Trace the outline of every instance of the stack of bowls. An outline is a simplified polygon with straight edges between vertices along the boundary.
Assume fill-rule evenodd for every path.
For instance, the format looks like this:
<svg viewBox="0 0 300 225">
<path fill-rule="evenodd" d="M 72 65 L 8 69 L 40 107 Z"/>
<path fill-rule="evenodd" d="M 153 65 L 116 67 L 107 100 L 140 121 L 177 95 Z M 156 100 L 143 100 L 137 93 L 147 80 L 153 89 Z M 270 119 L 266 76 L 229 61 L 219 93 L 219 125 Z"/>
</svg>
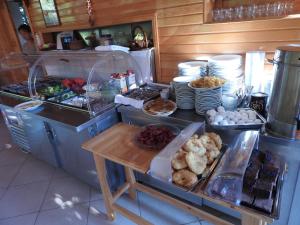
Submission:
<svg viewBox="0 0 300 225">
<path fill-rule="evenodd" d="M 195 101 L 195 94 L 193 89 L 188 86 L 188 83 L 195 79 L 194 78 L 193 76 L 180 76 L 174 78 L 172 84 L 173 87 L 175 92 L 176 103 L 178 108 L 183 109 L 194 109 Z"/>
<path fill-rule="evenodd" d="M 227 81 L 223 87 L 223 95 L 222 97 L 223 101 L 223 105 L 227 110 L 231 110 L 236 108 L 238 103 L 238 98 L 236 94 L 241 91 L 244 87 L 244 72 L 242 64 L 242 56 L 238 55 L 219 55 L 211 57 L 208 61 L 209 74 L 225 79 Z"/>
<path fill-rule="evenodd" d="M 210 88 L 193 88 L 189 82 L 189 86 L 194 89 L 195 93 L 195 109 L 197 114 L 201 115 L 205 115 L 206 112 L 211 109 L 214 109 L 222 105 L 222 87 Z"/>
<path fill-rule="evenodd" d="M 183 62 L 178 64 L 178 69 L 180 77 L 181 76 L 192 76 L 197 77 L 202 76 L 207 74 L 207 62 L 203 61 L 196 60 L 194 61 L 189 61 Z"/>
</svg>

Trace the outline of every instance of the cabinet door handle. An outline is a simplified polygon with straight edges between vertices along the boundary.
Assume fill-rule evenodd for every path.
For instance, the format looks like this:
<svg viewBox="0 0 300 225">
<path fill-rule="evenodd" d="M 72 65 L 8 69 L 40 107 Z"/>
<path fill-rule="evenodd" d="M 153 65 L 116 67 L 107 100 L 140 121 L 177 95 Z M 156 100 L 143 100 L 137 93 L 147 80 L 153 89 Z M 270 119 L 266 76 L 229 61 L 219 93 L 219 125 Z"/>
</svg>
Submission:
<svg viewBox="0 0 300 225">
<path fill-rule="evenodd" d="M 50 126 L 47 122 L 44 122 L 44 126 L 48 137 L 50 140 L 51 141 L 55 141 L 56 137 L 56 133 L 55 132 Z"/>
</svg>

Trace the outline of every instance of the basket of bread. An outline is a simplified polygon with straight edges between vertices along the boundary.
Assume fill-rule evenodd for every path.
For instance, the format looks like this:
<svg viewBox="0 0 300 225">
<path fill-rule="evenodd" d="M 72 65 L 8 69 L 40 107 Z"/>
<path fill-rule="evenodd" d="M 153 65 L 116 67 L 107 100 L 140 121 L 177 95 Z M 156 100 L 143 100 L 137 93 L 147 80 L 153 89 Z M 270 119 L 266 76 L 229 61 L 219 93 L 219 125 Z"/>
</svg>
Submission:
<svg viewBox="0 0 300 225">
<path fill-rule="evenodd" d="M 224 151 L 222 148 L 222 140 L 218 134 L 214 133 L 205 133 L 202 135 L 194 134 L 174 155 L 171 164 L 173 169 L 172 180 L 173 183 L 182 187 L 186 189 L 190 189 L 196 185 L 199 181 L 209 176 L 212 171 L 216 165 L 221 155 Z"/>
</svg>

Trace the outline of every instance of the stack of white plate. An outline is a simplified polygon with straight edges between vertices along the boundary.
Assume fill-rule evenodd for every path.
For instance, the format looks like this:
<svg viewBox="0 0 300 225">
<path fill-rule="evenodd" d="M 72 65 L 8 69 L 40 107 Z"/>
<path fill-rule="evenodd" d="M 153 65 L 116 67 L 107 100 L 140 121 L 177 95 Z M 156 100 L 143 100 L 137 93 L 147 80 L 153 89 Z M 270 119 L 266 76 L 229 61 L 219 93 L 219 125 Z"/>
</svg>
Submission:
<svg viewBox="0 0 300 225">
<path fill-rule="evenodd" d="M 223 100 L 224 98 L 227 102 L 231 102 L 226 100 L 228 94 L 229 95 L 234 95 L 242 89 L 244 88 L 244 82 L 245 84 L 244 76 L 244 72 L 242 62 L 242 56 L 238 55 L 218 55 L 212 57 L 208 60 L 209 74 L 212 75 L 225 79 L 226 81 L 225 85 L 223 87 Z M 227 109 L 227 106 L 231 109 L 235 107 L 234 106 L 229 104 L 229 105 L 225 105 Z"/>
<path fill-rule="evenodd" d="M 182 76 L 192 76 L 197 77 L 202 76 L 207 74 L 207 62 L 203 61 L 196 60 L 194 61 L 190 61 L 179 63 L 178 66 L 179 75 Z"/>
<path fill-rule="evenodd" d="M 194 109 L 195 103 L 195 96 L 194 89 L 190 88 L 187 84 L 193 80 L 194 80 L 193 76 L 181 76 L 179 77 L 175 77 L 173 80 L 172 85 L 174 89 L 175 93 L 177 107 L 181 109 Z"/>
<path fill-rule="evenodd" d="M 219 87 L 210 89 L 202 88 L 195 88 L 195 109 L 197 113 L 201 115 L 205 115 L 206 112 L 211 109 L 217 108 L 217 107 L 222 105 L 222 87 Z"/>
</svg>

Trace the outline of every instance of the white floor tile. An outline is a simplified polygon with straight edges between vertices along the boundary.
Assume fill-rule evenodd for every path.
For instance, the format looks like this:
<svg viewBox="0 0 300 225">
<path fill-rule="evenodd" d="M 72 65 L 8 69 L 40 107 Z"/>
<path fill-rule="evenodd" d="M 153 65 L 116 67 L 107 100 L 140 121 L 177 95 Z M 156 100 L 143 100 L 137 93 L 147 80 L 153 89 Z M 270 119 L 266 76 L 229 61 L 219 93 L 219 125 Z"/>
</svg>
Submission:
<svg viewBox="0 0 300 225">
<path fill-rule="evenodd" d="M 37 213 L 33 213 L 35 214 L 30 214 L 22 216 L 14 217 L 9 219 L 1 220 L 0 221 L 0 225 L 34 225 L 37 215 Z"/>
<path fill-rule="evenodd" d="M 53 179 L 51 183 L 44 202 L 42 208 L 42 210 L 57 208 L 57 207 L 64 208 L 68 207 L 68 206 L 76 204 L 85 202 L 89 202 L 90 196 L 90 187 L 87 185 L 74 178 L 70 177 L 65 178 Z"/>
<path fill-rule="evenodd" d="M 6 189 L 0 188 L 0 200 L 1 200 L 3 196 L 6 191 Z"/>
<path fill-rule="evenodd" d="M 185 224 L 182 225 L 201 225 L 199 221 L 194 222 Z"/>
<path fill-rule="evenodd" d="M 102 195 L 101 190 L 98 190 L 94 188 L 91 188 L 91 192 L 90 201 L 94 201 L 98 200 L 103 199 Z"/>
<path fill-rule="evenodd" d="M 106 211 L 103 200 L 97 200 L 99 201 L 95 201 L 91 202 L 88 221 L 88 225 L 135 225 L 135 223 L 134 223 L 125 217 L 118 213 L 117 212 L 116 217 L 114 221 L 110 221 L 108 220 L 106 215 Z M 139 215 L 139 210 L 137 202 L 134 202 L 128 198 L 123 198 L 118 201 L 118 205 L 119 204 L 136 214 Z"/>
<path fill-rule="evenodd" d="M 49 183 L 47 182 L 39 182 L 35 183 L 14 187 L 10 187 L 5 193 L 0 202 L 0 219 L 5 218 L 22 215 L 36 212 L 40 209 L 43 199 L 48 187 Z"/>
<path fill-rule="evenodd" d="M 142 217 L 150 221 L 156 225 L 176 225 L 189 223 L 197 221 L 197 218 L 189 214 L 182 210 L 164 202 L 158 200 L 147 195 L 143 193 L 139 192 L 139 197 L 141 213 Z"/>
<path fill-rule="evenodd" d="M 22 167 L 19 173 L 14 180 L 12 184 L 13 185 L 18 185 L 41 181 L 49 181 L 51 178 L 55 170 L 55 168 L 42 161 L 31 158 L 26 161 Z"/>
<path fill-rule="evenodd" d="M 13 165 L 19 164 L 23 163 L 26 159 L 27 158 L 27 154 L 24 153 L 19 150 L 17 150 L 13 148 L 9 149 L 7 149 L 0 152 L 0 166 Z"/>
<path fill-rule="evenodd" d="M 200 221 L 201 225 L 215 225 L 206 221 Z"/>
<path fill-rule="evenodd" d="M 89 206 L 80 204 L 81 205 L 75 205 L 72 207 L 68 207 L 63 209 L 61 208 L 50 210 L 44 211 L 39 214 L 35 225 L 85 225 L 87 224 L 88 212 L 88 207 Z"/>
<path fill-rule="evenodd" d="M 54 173 L 53 178 L 61 178 L 70 177 L 70 175 L 62 169 L 58 168 L 55 168 L 55 172 Z"/>
<path fill-rule="evenodd" d="M 16 176 L 18 172 L 21 165 L 21 164 L 17 165 L 13 165 L 1 166 L 0 169 L 0 188 L 7 188 L 12 181 Z"/>
</svg>

